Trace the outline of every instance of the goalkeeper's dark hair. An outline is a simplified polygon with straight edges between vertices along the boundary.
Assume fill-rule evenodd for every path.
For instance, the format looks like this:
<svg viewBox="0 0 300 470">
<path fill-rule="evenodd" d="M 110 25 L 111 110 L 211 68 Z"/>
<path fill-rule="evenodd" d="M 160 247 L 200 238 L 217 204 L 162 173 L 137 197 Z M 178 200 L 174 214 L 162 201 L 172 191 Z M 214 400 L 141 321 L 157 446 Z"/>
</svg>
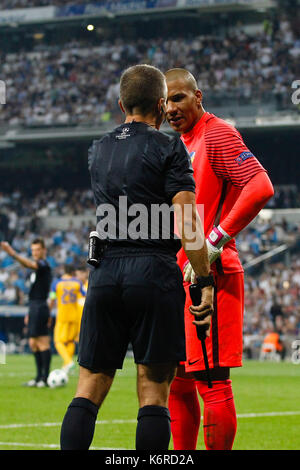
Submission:
<svg viewBox="0 0 300 470">
<path fill-rule="evenodd" d="M 120 81 L 120 98 L 125 111 L 128 114 L 140 114 L 143 116 L 150 114 L 157 115 L 158 111 L 157 106 L 159 99 L 167 97 L 167 89 L 165 77 L 161 71 L 155 67 L 145 64 L 131 66 L 123 72 Z"/>
</svg>

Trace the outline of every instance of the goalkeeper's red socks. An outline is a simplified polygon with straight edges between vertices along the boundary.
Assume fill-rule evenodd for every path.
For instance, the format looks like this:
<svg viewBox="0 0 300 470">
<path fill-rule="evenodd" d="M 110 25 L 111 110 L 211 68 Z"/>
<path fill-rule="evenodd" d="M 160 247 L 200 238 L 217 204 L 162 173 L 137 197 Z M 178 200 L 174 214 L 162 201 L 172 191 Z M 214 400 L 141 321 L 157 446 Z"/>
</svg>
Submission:
<svg viewBox="0 0 300 470">
<path fill-rule="evenodd" d="M 174 450 L 195 450 L 197 442 L 200 423 L 200 408 L 195 380 L 185 378 L 175 377 L 171 385 L 169 400 L 169 407 L 171 418 L 171 429 L 173 441 Z"/>
<path fill-rule="evenodd" d="M 202 381 L 197 381 L 176 377 L 171 386 L 169 402 L 169 407 L 171 418 L 171 427 L 174 449 L 177 450 L 196 450 L 198 434 L 200 425 L 200 408 L 198 399 L 197 388 L 204 404 L 204 420 L 203 425 L 205 446 L 207 450 L 231 450 L 233 445 L 237 427 L 237 422 L 231 380 L 214 381 L 212 389 L 208 388 L 207 383 Z"/>
<path fill-rule="evenodd" d="M 236 413 L 231 383 L 231 380 L 213 381 L 213 388 L 209 389 L 206 382 L 196 381 L 197 388 L 204 403 L 204 423 L 203 421 L 204 439 L 205 445 L 207 450 L 231 450 L 233 445 L 237 427 Z"/>
</svg>

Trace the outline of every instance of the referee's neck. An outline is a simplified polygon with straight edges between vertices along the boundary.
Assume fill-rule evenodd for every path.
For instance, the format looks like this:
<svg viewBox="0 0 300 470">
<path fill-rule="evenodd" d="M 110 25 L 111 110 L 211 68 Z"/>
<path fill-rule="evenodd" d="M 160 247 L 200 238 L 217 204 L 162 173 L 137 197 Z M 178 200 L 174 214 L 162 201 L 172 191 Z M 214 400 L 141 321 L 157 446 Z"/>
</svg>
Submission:
<svg viewBox="0 0 300 470">
<path fill-rule="evenodd" d="M 143 116 L 138 114 L 133 114 L 135 115 L 127 115 L 125 121 L 125 123 L 140 122 L 148 125 L 154 128 L 157 128 L 157 122 L 156 117 L 155 117 L 152 115 Z"/>
</svg>

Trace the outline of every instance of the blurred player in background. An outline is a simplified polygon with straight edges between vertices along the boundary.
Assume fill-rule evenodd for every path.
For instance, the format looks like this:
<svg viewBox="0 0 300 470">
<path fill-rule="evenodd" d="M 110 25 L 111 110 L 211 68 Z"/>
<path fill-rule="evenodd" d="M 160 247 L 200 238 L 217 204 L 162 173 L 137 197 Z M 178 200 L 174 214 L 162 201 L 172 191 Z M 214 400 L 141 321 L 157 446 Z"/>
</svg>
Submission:
<svg viewBox="0 0 300 470">
<path fill-rule="evenodd" d="M 25 385 L 31 387 L 36 387 L 41 388 L 46 386 L 50 368 L 51 356 L 50 340 L 49 329 L 51 325 L 51 320 L 49 308 L 47 302 L 52 278 L 51 269 L 46 259 L 46 249 L 44 241 L 41 237 L 33 240 L 31 244 L 32 260 L 24 257 L 20 255 L 12 248 L 8 242 L 1 242 L 1 247 L 9 255 L 23 266 L 33 270 L 30 279 L 31 283 L 29 293 L 29 312 L 25 319 L 25 323 L 28 328 L 29 345 L 35 358 L 37 373 L 35 379 L 28 381 Z"/>
<path fill-rule="evenodd" d="M 83 289 L 86 293 L 88 288 L 88 283 L 89 271 L 86 265 L 83 264 L 76 267 L 75 274 L 77 279 L 82 283 Z M 79 341 L 79 337 L 80 329 L 82 314 L 86 296 L 79 293 L 78 302 L 77 300 L 78 306 L 78 334 L 75 340 L 77 342 Z"/>
<path fill-rule="evenodd" d="M 73 266 L 65 264 L 64 273 L 60 279 L 56 280 L 52 283 L 50 295 L 50 308 L 53 309 L 56 303 L 57 311 L 54 332 L 54 342 L 56 350 L 63 360 L 63 364 L 62 369 L 68 374 L 75 366 L 73 359 L 75 351 L 75 340 L 77 339 L 80 326 L 78 322 L 79 314 L 79 307 L 78 302 L 80 298 L 86 296 L 86 291 L 83 289 L 82 282 L 75 278 L 75 270 Z"/>
<path fill-rule="evenodd" d="M 178 253 L 178 262 L 184 274 L 186 297 L 185 319 L 187 350 L 187 362 L 178 368 L 177 375 L 172 384 L 169 403 L 173 440 L 175 450 L 196 449 L 197 440 L 200 423 L 200 410 L 197 389 L 204 403 L 204 435 L 205 445 L 208 450 L 228 450 L 232 448 L 237 427 L 236 414 L 230 376 L 230 368 L 242 366 L 242 329 L 244 302 L 244 290 L 243 271 L 235 244 L 234 238 L 258 213 L 273 195 L 273 187 L 265 170 L 248 148 L 237 130 L 223 120 L 204 110 L 202 103 L 202 93 L 198 88 L 195 78 L 186 69 L 171 69 L 166 74 L 168 88 L 167 111 L 167 119 L 171 127 L 180 134 L 189 151 L 193 166 L 196 185 L 196 204 L 204 204 L 204 228 L 210 261 L 215 280 L 215 297 L 210 336 L 207 341 L 209 365 L 214 388 L 208 388 L 201 347 L 188 308 L 191 304 L 188 288 L 190 282 L 194 282 L 194 273 L 183 250 Z"/>
</svg>

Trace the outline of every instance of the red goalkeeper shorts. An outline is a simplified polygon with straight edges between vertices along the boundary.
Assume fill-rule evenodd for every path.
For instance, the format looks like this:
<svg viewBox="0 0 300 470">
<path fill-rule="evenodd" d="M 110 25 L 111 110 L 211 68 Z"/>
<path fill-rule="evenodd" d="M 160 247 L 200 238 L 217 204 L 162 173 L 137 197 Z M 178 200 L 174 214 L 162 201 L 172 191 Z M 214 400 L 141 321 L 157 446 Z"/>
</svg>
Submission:
<svg viewBox="0 0 300 470">
<path fill-rule="evenodd" d="M 207 350 L 209 365 L 210 368 L 221 367 L 238 367 L 242 366 L 243 337 L 242 339 L 243 323 L 244 301 L 244 273 L 232 273 L 234 274 L 215 275 L 215 282 L 216 286 L 215 290 L 214 311 L 212 316 L 210 336 L 205 341 Z M 187 359 L 185 363 L 186 372 L 198 371 L 205 370 L 201 343 L 197 336 L 196 327 L 192 322 L 195 318 L 190 312 L 188 307 L 192 304 L 189 293 L 189 285 L 185 286 L 186 293 L 185 312 L 186 352 Z"/>
</svg>

